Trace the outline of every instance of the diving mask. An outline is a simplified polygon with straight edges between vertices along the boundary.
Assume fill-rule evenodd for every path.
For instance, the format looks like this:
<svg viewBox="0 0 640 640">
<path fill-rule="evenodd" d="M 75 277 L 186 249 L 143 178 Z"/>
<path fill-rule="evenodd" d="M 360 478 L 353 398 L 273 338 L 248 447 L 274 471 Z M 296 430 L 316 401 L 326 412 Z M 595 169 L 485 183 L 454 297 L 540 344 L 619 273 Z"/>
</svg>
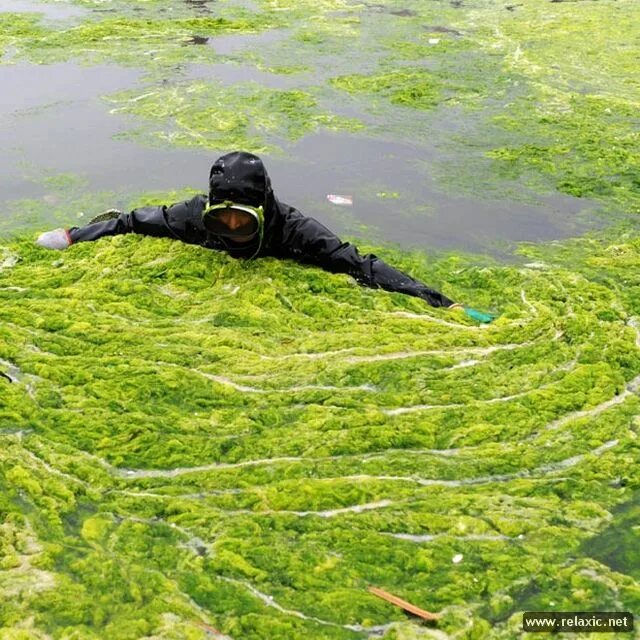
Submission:
<svg viewBox="0 0 640 640">
<path fill-rule="evenodd" d="M 215 204 L 204 210 L 202 214 L 202 220 L 205 227 L 208 231 L 215 235 L 234 240 L 249 240 L 258 235 L 262 236 L 263 222 L 263 207 L 253 207 L 249 205 L 238 204 L 228 200 L 221 203 Z"/>
</svg>

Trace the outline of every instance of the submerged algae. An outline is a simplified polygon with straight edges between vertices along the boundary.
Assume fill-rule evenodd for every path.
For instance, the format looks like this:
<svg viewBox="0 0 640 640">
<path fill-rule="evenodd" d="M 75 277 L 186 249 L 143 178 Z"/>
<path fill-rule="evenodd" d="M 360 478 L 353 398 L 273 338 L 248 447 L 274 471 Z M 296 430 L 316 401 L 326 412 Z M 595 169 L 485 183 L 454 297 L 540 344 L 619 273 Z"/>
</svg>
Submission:
<svg viewBox="0 0 640 640">
<path fill-rule="evenodd" d="M 374 75 L 355 75 L 338 77 L 331 80 L 331 84 L 337 88 L 352 93 L 363 93 L 388 98 L 392 104 L 409 106 L 418 109 L 426 109 L 431 108 L 439 103 L 440 93 L 438 83 L 432 74 L 422 69 L 405 69 Z"/>
<path fill-rule="evenodd" d="M 247 83 L 230 88 L 211 82 L 197 82 L 170 88 L 139 92 L 125 92 L 110 96 L 108 100 L 119 105 L 112 112 L 133 114 L 161 124 L 163 128 L 154 130 L 148 126 L 123 136 L 139 139 L 154 139 L 179 145 L 212 148 L 241 148 L 256 152 L 263 152 L 272 148 L 274 137 L 295 140 L 322 127 L 333 130 L 355 131 L 363 126 L 358 121 L 322 112 L 318 108 L 317 99 L 307 91 L 265 89 L 254 83 Z"/>
<path fill-rule="evenodd" d="M 531 139 L 537 143 L 502 147 L 488 152 L 488 156 L 495 159 L 502 174 L 517 176 L 533 169 L 553 177 L 557 190 L 575 196 L 597 199 L 624 210 L 636 213 L 640 212 L 640 199 L 638 195 L 640 183 L 640 135 L 634 122 L 636 110 L 640 103 L 633 108 L 616 98 L 597 96 L 583 96 L 575 94 L 567 97 L 564 103 L 543 110 L 533 105 L 531 99 L 523 100 L 511 109 L 512 113 L 499 119 L 500 123 L 512 129 L 518 129 L 522 126 L 523 114 L 537 113 L 537 121 L 531 121 Z"/>
<path fill-rule="evenodd" d="M 443 612 L 441 630 L 464 637 L 506 638 L 524 606 L 572 608 L 633 608 L 637 603 L 638 581 L 588 557 L 569 564 L 595 537 L 610 529 L 615 505 L 627 503 L 640 484 L 637 462 L 640 358 L 640 239 L 620 233 L 618 240 L 591 238 L 560 245 L 522 247 L 537 265 L 475 267 L 469 257 L 432 258 L 375 248 L 377 254 L 455 297 L 480 306 L 499 306 L 503 316 L 484 329 L 413 298 L 358 287 L 346 276 L 271 258 L 244 264 L 225 255 L 167 240 L 126 236 L 72 246 L 52 269 L 52 255 L 24 238 L 6 246 L 21 259 L 0 273 L 0 359 L 21 369 L 24 381 L 2 383 L 0 509 L 12 528 L 0 535 L 8 565 L 2 573 L 2 624 L 16 631 L 29 617 L 38 629 L 125 638 L 183 630 L 198 620 L 233 637 L 356 638 L 401 632 L 387 623 L 404 615 L 366 593 L 366 584 L 377 584 L 415 603 Z M 29 562 L 46 587 L 37 593 L 18 589 L 16 567 L 27 537 L 42 550 Z"/>
<path fill-rule="evenodd" d="M 584 553 L 603 562 L 618 572 L 631 575 L 637 581 L 640 577 L 640 560 L 638 556 L 640 545 L 639 537 L 640 533 L 640 493 L 635 491 L 630 501 L 621 505 L 616 511 L 613 523 L 597 537 L 587 542 L 584 546 Z M 624 484 L 625 478 L 618 478 L 615 482 Z"/>
<path fill-rule="evenodd" d="M 339 0 L 319 3 L 263 0 L 251 11 L 233 3 L 208 5 L 208 13 L 193 14 L 193 7 L 181 3 L 169 11 L 158 2 L 144 2 L 130 12 L 125 2 L 78 2 L 95 9 L 72 24 L 52 27 L 29 15 L 1 14 L 0 48 L 12 48 L 13 58 L 44 62 L 74 58 L 86 62 L 111 61 L 149 69 L 151 84 L 128 96 L 116 95 L 123 109 L 151 121 L 129 134 L 140 141 L 167 144 L 265 149 L 325 127 L 405 139 L 424 147 L 426 157 L 439 152 L 426 170 L 439 176 L 442 183 L 478 191 L 478 181 L 484 184 L 482 193 L 520 191 L 524 185 L 597 200 L 612 210 L 638 211 L 639 138 L 635 130 L 640 97 L 638 83 L 633 80 L 635 52 L 630 44 L 638 30 L 637 5 L 629 0 L 603 0 L 597 3 L 550 3 L 546 0 L 533 0 L 511 12 L 496 3 L 478 0 L 453 7 L 433 0 L 410 12 L 399 2 L 353 4 Z M 190 62 L 211 63 L 224 60 L 252 64 L 275 73 L 298 71 L 300 85 L 283 94 L 259 87 L 220 88 L 214 83 L 203 93 L 200 83 L 186 83 Z M 248 34 L 258 32 L 283 34 L 276 43 L 247 43 L 240 53 L 225 58 L 217 55 L 211 45 L 216 34 Z M 208 98 L 195 109 L 183 104 L 191 92 Z M 464 128 L 455 130 L 461 114 L 449 108 L 455 105 L 464 110 Z M 184 46 L 196 38 L 207 39 L 206 46 Z M 143 104 L 125 102 L 146 94 Z M 361 96 L 365 100 L 349 100 L 348 96 Z M 347 109 L 351 119 L 340 116 Z"/>
<path fill-rule="evenodd" d="M 184 47 L 194 35 L 208 38 L 216 35 L 239 33 L 254 33 L 276 26 L 269 17 L 237 9 L 222 16 L 210 17 L 168 18 L 155 15 L 123 17 L 86 18 L 71 26 L 63 25 L 57 28 L 43 26 L 40 16 L 5 13 L 0 13 L 0 22 L 5 30 L 0 44 L 9 44 L 15 48 L 14 58 L 24 58 L 32 62 L 45 63 L 74 59 L 87 63 L 96 63 L 111 61 L 126 65 L 158 67 L 191 61 L 212 61 L 216 56 L 214 51 L 207 47 Z"/>
<path fill-rule="evenodd" d="M 557 3 L 550 10 L 549 3 L 539 0 L 525 4 L 516 16 L 481 6 L 469 14 L 476 26 L 475 35 L 478 44 L 503 56 L 505 72 L 526 83 L 528 92 L 505 106 L 494 122 L 515 136 L 509 143 L 491 150 L 488 155 L 496 160 L 497 169 L 517 175 L 525 173 L 533 180 L 538 175 L 547 176 L 560 192 L 597 199 L 610 207 L 636 213 L 640 210 L 638 191 L 640 171 L 640 137 L 637 133 L 637 114 L 640 107 L 640 84 L 633 79 L 637 64 L 637 52 L 630 44 L 639 34 L 640 16 L 637 3 L 605 1 L 590 4 L 588 11 L 583 4 Z"/>
</svg>

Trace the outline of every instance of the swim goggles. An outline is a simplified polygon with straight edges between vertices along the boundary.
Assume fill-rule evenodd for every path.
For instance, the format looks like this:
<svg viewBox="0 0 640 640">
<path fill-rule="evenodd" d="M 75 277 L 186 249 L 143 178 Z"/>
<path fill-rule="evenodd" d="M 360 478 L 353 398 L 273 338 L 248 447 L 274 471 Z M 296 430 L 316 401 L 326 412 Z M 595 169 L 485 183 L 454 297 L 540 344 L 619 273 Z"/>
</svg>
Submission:
<svg viewBox="0 0 640 640">
<path fill-rule="evenodd" d="M 235 239 L 250 239 L 257 235 L 261 238 L 264 224 L 264 216 L 262 206 L 256 208 L 248 205 L 238 204 L 228 200 L 221 203 L 210 206 L 203 211 L 202 220 L 206 229 L 213 234 L 224 238 Z"/>
</svg>

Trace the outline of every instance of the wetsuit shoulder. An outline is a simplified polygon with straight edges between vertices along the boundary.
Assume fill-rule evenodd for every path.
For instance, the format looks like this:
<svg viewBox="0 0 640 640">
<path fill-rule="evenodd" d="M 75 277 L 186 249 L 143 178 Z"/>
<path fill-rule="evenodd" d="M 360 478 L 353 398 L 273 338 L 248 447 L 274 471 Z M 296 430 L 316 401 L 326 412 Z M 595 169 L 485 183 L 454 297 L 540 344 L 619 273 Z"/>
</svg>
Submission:
<svg viewBox="0 0 640 640">
<path fill-rule="evenodd" d="M 189 200 L 173 204 L 167 210 L 167 220 L 170 227 L 187 243 L 203 245 L 206 241 L 206 231 L 202 222 L 202 213 L 206 207 L 208 202 L 207 195 L 199 194 Z"/>
</svg>

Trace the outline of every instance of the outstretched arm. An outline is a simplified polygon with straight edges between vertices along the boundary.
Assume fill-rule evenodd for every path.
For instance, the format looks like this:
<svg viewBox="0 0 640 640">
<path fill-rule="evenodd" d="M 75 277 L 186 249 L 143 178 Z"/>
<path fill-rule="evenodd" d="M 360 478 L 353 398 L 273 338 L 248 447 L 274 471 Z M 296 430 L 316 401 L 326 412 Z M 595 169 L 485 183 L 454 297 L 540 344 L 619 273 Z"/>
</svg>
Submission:
<svg viewBox="0 0 640 640">
<path fill-rule="evenodd" d="M 150 206 L 138 208 L 129 213 L 121 213 L 110 218 L 88 224 L 82 227 L 73 227 L 67 230 L 59 229 L 41 234 L 37 241 L 42 246 L 53 249 L 64 249 L 73 243 L 96 240 L 103 237 L 131 233 L 143 234 L 148 236 L 176 238 L 186 242 L 199 244 L 204 239 L 193 221 L 199 221 L 200 198 L 196 197 L 191 200 L 173 205 L 169 209 L 165 206 Z"/>
<path fill-rule="evenodd" d="M 418 297 L 435 307 L 450 307 L 455 303 L 446 296 L 390 266 L 373 254 L 361 256 L 356 247 L 347 242 L 343 242 L 332 232 L 314 218 L 302 216 L 297 210 L 291 208 L 284 224 L 282 238 L 282 248 L 284 255 L 310 264 L 314 264 L 334 273 L 347 273 L 356 279 L 359 283 L 372 288 L 382 288 L 388 291 L 398 292 Z"/>
<path fill-rule="evenodd" d="M 73 243 L 96 240 L 102 237 L 131 233 L 137 233 L 159 237 L 176 237 L 168 226 L 165 217 L 166 207 L 145 207 L 135 210 L 130 213 L 122 213 L 116 217 L 88 224 L 82 227 L 73 227 L 69 229 L 57 229 L 41 234 L 37 240 L 37 244 L 50 249 L 65 249 Z"/>
<path fill-rule="evenodd" d="M 122 213 L 116 217 L 98 222 L 91 223 L 82 227 L 74 227 L 68 230 L 68 235 L 72 243 L 97 240 L 102 237 L 131 233 L 135 233 L 157 237 L 177 237 L 167 223 L 165 206 L 151 206 L 136 209 L 129 213 Z"/>
<path fill-rule="evenodd" d="M 106 236 L 134 233 L 158 237 L 176 237 L 166 222 L 166 207 L 162 206 L 141 207 L 129 213 L 121 213 L 118 217 L 94 223 L 81 227 L 74 227 L 69 230 L 69 234 L 73 243 L 77 242 L 90 241 Z"/>
</svg>

